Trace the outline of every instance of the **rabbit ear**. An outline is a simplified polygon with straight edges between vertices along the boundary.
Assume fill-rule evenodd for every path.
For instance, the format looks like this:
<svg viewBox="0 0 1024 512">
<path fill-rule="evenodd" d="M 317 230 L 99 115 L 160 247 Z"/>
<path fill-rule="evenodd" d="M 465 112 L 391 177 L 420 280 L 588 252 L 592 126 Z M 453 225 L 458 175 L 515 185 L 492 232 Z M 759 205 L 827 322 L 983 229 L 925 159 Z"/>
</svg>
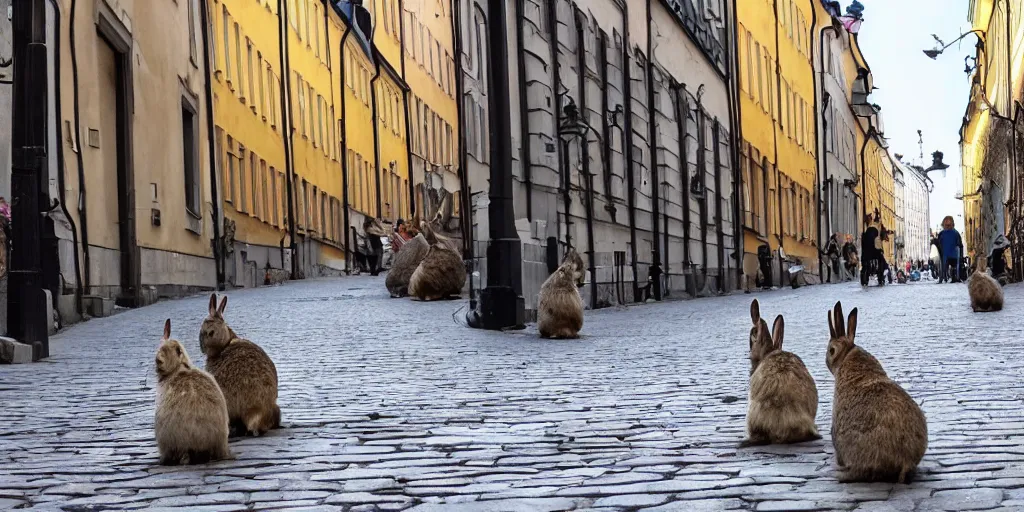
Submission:
<svg viewBox="0 0 1024 512">
<path fill-rule="evenodd" d="M 782 314 L 776 317 L 773 325 L 772 334 L 773 342 L 775 348 L 781 350 L 783 342 L 784 332 L 784 320 Z"/>
<path fill-rule="evenodd" d="M 830 337 L 836 339 L 837 335 L 833 320 L 833 312 L 828 310 L 827 315 L 828 324 L 830 332 Z"/>
<path fill-rule="evenodd" d="M 837 302 L 834 308 L 832 321 L 834 322 L 834 333 L 836 337 L 843 336 L 846 334 L 843 312 L 841 302 Z"/>
<path fill-rule="evenodd" d="M 209 313 L 211 316 L 216 314 L 217 307 L 217 303 L 216 301 L 217 297 L 216 294 L 211 294 L 210 298 L 209 307 Z"/>
<path fill-rule="evenodd" d="M 854 308 L 849 314 L 848 325 L 848 330 L 847 334 L 851 342 L 854 340 L 856 332 L 857 325 L 857 321 L 858 309 Z"/>
<path fill-rule="evenodd" d="M 751 319 L 754 326 L 758 326 L 760 318 L 759 308 L 759 304 L 757 300 L 758 299 L 754 299 L 751 304 L 750 309 Z"/>
<path fill-rule="evenodd" d="M 164 325 L 163 340 L 168 340 L 170 339 L 171 331 L 171 320 L 167 318 Z"/>
<path fill-rule="evenodd" d="M 223 315 L 227 305 L 228 297 L 224 296 L 221 301 L 219 308 L 217 310 L 217 314 L 219 315 Z"/>
</svg>

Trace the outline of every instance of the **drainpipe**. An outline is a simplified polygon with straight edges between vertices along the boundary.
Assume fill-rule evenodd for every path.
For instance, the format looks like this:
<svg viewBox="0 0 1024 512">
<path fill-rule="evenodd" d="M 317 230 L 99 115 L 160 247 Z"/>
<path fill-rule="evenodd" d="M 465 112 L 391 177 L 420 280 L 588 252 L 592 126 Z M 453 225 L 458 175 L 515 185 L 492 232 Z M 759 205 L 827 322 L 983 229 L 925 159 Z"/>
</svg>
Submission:
<svg viewBox="0 0 1024 512">
<path fill-rule="evenodd" d="M 688 123 L 688 106 L 685 92 L 686 88 L 685 84 L 675 83 L 671 86 L 675 93 L 675 106 L 676 112 L 680 160 L 681 164 L 680 168 L 682 177 L 682 192 L 681 203 L 683 207 L 683 233 L 684 237 L 683 250 L 683 269 L 684 283 L 687 287 L 687 293 L 690 293 L 689 282 L 696 278 L 687 279 L 685 274 L 690 265 L 690 189 L 688 169 L 688 146 L 686 142 L 686 135 Z M 696 296 L 695 290 L 691 295 Z"/>
<path fill-rule="evenodd" d="M 819 167 L 815 174 L 814 196 L 816 216 L 816 238 L 814 242 L 817 252 L 822 238 L 822 225 L 821 218 L 822 214 L 821 187 L 821 170 Z M 827 168 L 827 155 L 822 154 L 821 148 L 817 146 L 817 141 L 822 140 L 818 116 L 814 115 L 814 124 L 817 159 L 819 163 Z M 814 4 L 819 0 L 809 0 L 812 15 L 811 34 L 813 34 L 817 26 L 817 11 Z M 823 283 L 824 271 L 824 261 L 819 252 L 817 259 L 818 263 L 819 277 Z M 819 104 L 820 100 L 819 88 L 815 85 L 813 98 L 815 109 L 820 109 Z M 823 27 L 819 39 L 819 45 L 822 50 L 820 55 L 824 55 L 823 33 L 825 29 Z M 819 82 L 823 93 L 824 89 L 824 69 L 821 68 Z"/>
<path fill-rule="evenodd" d="M 580 120 L 586 127 L 580 140 L 582 155 L 583 174 L 586 181 L 586 220 L 588 252 L 587 250 L 591 285 L 590 301 L 592 310 L 597 309 L 597 282 L 595 258 L 596 258 L 594 238 L 593 219 L 593 182 L 590 170 L 589 139 L 590 129 L 586 119 L 587 99 L 585 79 L 586 71 L 585 41 L 583 24 L 585 20 L 581 11 L 576 11 L 576 28 L 578 84 L 580 100 L 579 110 Z"/>
<path fill-rule="evenodd" d="M 779 248 L 784 250 L 784 235 L 783 231 L 781 171 L 779 164 L 778 130 L 773 124 L 774 155 L 775 165 L 777 200 L 777 209 L 778 227 L 779 233 L 776 234 L 779 244 Z M 775 61 L 777 101 L 780 109 L 782 104 L 780 39 L 778 23 L 779 17 L 779 11 L 778 0 L 773 0 L 775 23 L 774 27 L 775 37 Z M 783 263 L 783 259 L 779 256 L 779 286 L 782 286 L 784 272 Z M 783 121 L 780 117 L 779 126 L 783 126 Z"/>
<path fill-rule="evenodd" d="M 284 0 L 278 0 L 277 8 L 279 15 L 279 47 L 282 69 L 282 78 L 281 82 L 282 133 L 285 144 L 284 145 L 286 166 L 286 191 L 288 195 L 287 207 L 288 211 L 288 220 L 289 248 L 291 252 L 291 260 L 290 279 L 295 280 L 298 276 L 298 262 L 295 222 L 294 159 L 292 148 L 293 141 L 291 111 L 289 107 L 291 95 L 290 78 L 290 60 L 288 54 L 288 40 L 287 33 L 288 27 L 287 10 L 284 4 Z"/>
<path fill-rule="evenodd" d="M 374 46 L 373 54 L 375 63 L 375 70 L 373 78 L 370 81 L 371 103 L 371 108 L 373 124 L 374 150 L 375 162 L 375 173 L 377 218 L 380 219 L 382 215 L 381 181 L 380 150 L 379 127 L 379 120 L 376 82 L 380 76 L 380 61 L 381 57 Z M 410 183 L 413 182 L 411 170 L 410 168 Z M 415 203 L 415 198 L 411 200 Z"/>
<path fill-rule="evenodd" d="M 79 252 L 78 229 L 67 208 L 65 193 L 65 180 L 66 164 L 64 156 L 64 143 L 56 143 L 58 164 L 57 170 L 59 205 L 71 229 L 73 245 L 73 259 L 76 282 L 75 293 L 76 312 L 80 315 L 84 312 L 83 299 L 83 287 Z M 54 70 L 56 95 L 55 100 L 56 115 L 60 118 L 62 112 L 61 99 L 61 66 L 60 61 L 61 47 L 60 43 L 61 39 L 59 35 L 54 38 L 55 44 L 54 53 Z M 56 0 L 49 0 L 53 8 L 55 26 L 60 26 L 60 10 Z M 59 135 L 57 141 L 61 140 Z M 60 128 L 58 124 L 58 133 Z"/>
<path fill-rule="evenodd" d="M 654 297 L 657 302 L 662 299 L 661 274 L 661 249 L 659 245 L 660 231 L 659 219 L 660 213 L 660 196 L 657 164 L 656 117 L 657 113 L 654 108 L 653 37 L 653 30 L 648 26 L 647 35 L 647 52 L 646 67 L 648 122 L 649 161 L 651 176 L 652 206 L 652 226 L 653 256 L 651 269 L 649 269 L 649 276 L 654 275 L 653 286 Z M 647 0 L 646 5 L 647 20 L 651 20 L 652 10 L 652 0 Z"/>
<path fill-rule="evenodd" d="M 460 226 L 463 236 L 463 260 L 470 263 L 467 269 L 470 274 L 469 279 L 470 311 L 476 311 L 477 307 L 472 274 L 475 267 L 472 226 L 472 200 L 468 177 L 468 158 L 465 142 L 465 115 L 464 108 L 465 92 L 463 60 L 462 6 L 463 0 L 455 0 L 453 18 L 454 49 L 456 66 L 456 91 L 457 121 L 458 127 L 457 134 L 459 147 L 458 156 L 461 199 L 460 204 Z"/>
<path fill-rule="evenodd" d="M 405 83 L 402 91 L 404 106 L 404 117 L 408 183 L 409 203 L 409 212 L 416 212 L 415 197 L 415 187 L 413 175 L 413 161 L 411 128 L 410 123 L 411 118 L 410 113 L 409 87 Z M 399 16 L 399 31 L 401 35 L 400 56 L 401 77 L 404 83 L 406 79 L 405 23 L 405 16 Z M 460 164 L 459 173 L 460 185 L 464 180 L 464 173 Z M 404 12 L 404 0 L 399 0 L 398 4 L 400 13 Z M 461 99 L 456 101 L 458 114 L 461 116 Z M 460 138 L 459 145 L 460 152 L 463 147 Z M 397 212 L 396 217 L 402 213 Z M 461 117 L 459 122 L 461 127 Z M 461 138 L 461 129 L 459 132 Z"/>
<path fill-rule="evenodd" d="M 351 248 L 350 210 L 349 183 L 347 132 L 347 114 L 346 69 L 344 63 L 347 37 L 351 34 L 354 19 L 345 24 L 345 30 L 340 40 L 340 55 L 341 59 L 339 83 L 341 94 L 340 114 L 342 121 L 342 127 L 340 135 L 341 145 L 342 195 L 343 207 L 342 205 L 345 255 L 345 269 L 346 275 L 351 274 L 351 259 L 349 255 Z"/>
<path fill-rule="evenodd" d="M 555 117 L 555 131 L 557 140 L 556 147 L 556 158 L 559 163 L 559 175 L 565 219 L 565 225 L 566 243 L 568 247 L 573 247 L 570 233 L 571 219 L 571 206 L 568 185 L 569 181 L 566 177 L 569 173 L 567 157 L 568 151 L 566 147 L 567 143 L 562 141 L 561 127 L 562 121 L 562 101 L 563 95 L 559 90 L 561 86 L 560 75 L 560 63 L 558 57 L 558 49 L 557 28 L 558 24 L 557 9 L 557 2 L 548 2 L 549 32 L 550 53 L 555 99 L 554 111 Z"/>
<path fill-rule="evenodd" d="M 624 125 L 623 134 L 624 158 L 628 185 L 627 191 L 628 218 L 630 230 L 630 252 L 633 281 L 633 300 L 636 300 L 638 288 L 638 274 L 635 199 L 635 182 L 633 152 L 633 140 L 632 81 L 631 72 L 632 58 L 629 48 L 630 34 L 629 27 L 628 4 L 623 1 L 621 10 L 623 26 L 623 66 Z"/>
<path fill-rule="evenodd" d="M 819 197 L 817 205 L 818 223 L 819 244 L 824 233 L 821 225 L 822 207 L 820 193 L 823 188 L 822 179 L 828 180 L 828 161 L 827 140 L 829 128 L 825 110 L 830 106 L 830 96 L 825 90 L 825 80 L 826 72 L 824 66 L 824 59 L 826 48 L 824 37 L 826 31 L 831 31 L 835 37 L 840 36 L 834 25 L 830 23 L 819 30 L 819 62 L 821 91 L 819 97 L 819 89 L 815 87 L 815 107 L 820 113 L 820 123 L 822 131 L 818 131 L 819 117 L 815 115 L 815 132 L 823 135 L 816 138 L 823 141 L 818 154 L 821 167 L 818 177 L 818 184 L 816 188 L 816 193 Z M 824 275 L 823 263 L 819 255 L 819 277 Z M 828 226 L 827 232 L 831 237 L 832 231 L 831 226 Z M 832 221 L 830 207 L 829 214 L 829 221 Z M 812 25 L 816 22 L 816 12 Z"/>
<path fill-rule="evenodd" d="M 517 59 L 518 69 L 519 100 L 521 132 L 521 162 L 525 184 L 526 194 L 526 215 L 528 220 L 532 222 L 533 218 L 532 197 L 532 159 L 530 139 L 529 112 L 526 75 L 524 35 L 523 25 L 525 0 L 516 0 L 516 10 L 517 16 L 515 21 L 516 27 L 517 46 L 521 53 Z M 557 25 L 557 21 L 552 21 L 552 25 Z M 556 104 L 556 108 L 561 107 Z"/>
<path fill-rule="evenodd" d="M 75 130 L 75 141 L 78 146 L 76 154 L 79 192 L 78 205 L 79 220 L 81 224 L 82 244 L 82 266 L 84 281 L 83 289 L 85 294 L 89 295 L 91 284 L 90 273 L 90 255 L 88 231 L 85 171 L 81 136 L 80 93 L 76 38 L 76 26 L 77 0 L 71 0 L 69 23 L 69 36 L 72 70 L 73 103 Z"/>
<path fill-rule="evenodd" d="M 203 57 L 204 64 L 205 80 L 206 121 L 208 134 L 211 196 L 213 223 L 213 249 L 216 273 L 216 289 L 220 291 L 224 290 L 225 276 L 220 229 L 221 217 L 219 191 L 217 181 L 217 151 L 214 112 L 212 73 L 208 50 Z M 200 0 L 201 32 L 204 49 L 210 49 L 209 35 L 208 0 Z"/>
<path fill-rule="evenodd" d="M 616 222 L 614 199 L 612 192 L 611 171 L 612 147 L 610 143 L 611 137 L 611 129 L 612 123 L 606 119 L 602 121 L 603 154 L 602 159 L 602 179 L 606 204 L 605 209 L 610 216 L 612 223 Z M 607 34 L 602 30 L 600 34 L 598 63 L 600 67 L 599 72 L 601 83 L 601 103 L 603 111 L 606 116 L 609 102 L 608 85 L 608 75 Z"/>
<path fill-rule="evenodd" d="M 875 134 L 875 129 L 868 118 L 869 128 L 860 152 L 861 170 L 861 192 L 862 190 L 861 205 L 862 215 L 858 224 L 862 223 L 867 216 L 867 210 L 866 205 L 867 201 L 866 178 L 866 167 L 865 154 L 867 146 Z M 861 230 L 863 233 L 863 228 Z"/>
<path fill-rule="evenodd" d="M 731 40 L 733 48 L 732 54 L 732 79 L 730 85 L 729 106 L 732 140 L 730 145 L 733 161 L 733 187 L 736 200 L 734 204 L 734 232 L 737 270 L 739 274 L 738 279 L 742 280 L 744 251 L 744 236 L 742 216 L 742 180 L 740 148 L 743 141 L 741 115 L 739 111 L 740 105 L 739 88 L 740 66 L 738 56 L 738 23 L 737 4 L 731 3 L 732 15 Z"/>
</svg>

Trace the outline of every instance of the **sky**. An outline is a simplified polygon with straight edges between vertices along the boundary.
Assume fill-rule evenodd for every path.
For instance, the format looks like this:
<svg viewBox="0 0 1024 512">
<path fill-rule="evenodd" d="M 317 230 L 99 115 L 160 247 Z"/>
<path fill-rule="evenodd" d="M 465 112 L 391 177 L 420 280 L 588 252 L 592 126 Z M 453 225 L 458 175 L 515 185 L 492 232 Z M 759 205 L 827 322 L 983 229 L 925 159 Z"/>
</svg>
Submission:
<svg viewBox="0 0 1024 512">
<path fill-rule="evenodd" d="M 925 167 L 931 166 L 931 152 L 938 150 L 944 152 L 944 162 L 950 166 L 944 179 L 941 172 L 931 172 L 930 176 L 936 183 L 930 202 L 931 226 L 936 229 L 945 215 L 954 215 L 958 230 L 963 228 L 963 205 L 953 196 L 963 188 L 960 165 L 959 132 L 969 93 L 969 76 L 964 73 L 964 57 L 973 54 L 976 37 L 970 35 L 948 49 L 934 61 L 923 54 L 923 50 L 935 47 L 934 33 L 947 44 L 971 28 L 968 20 L 968 0 L 860 0 L 864 6 L 864 20 L 858 39 L 874 78 L 875 90 L 870 99 L 882 108 L 885 133 L 891 152 L 903 154 L 905 159 L 916 163 L 919 153 L 917 129 L 923 131 Z M 844 10 L 850 0 L 841 0 Z"/>
</svg>

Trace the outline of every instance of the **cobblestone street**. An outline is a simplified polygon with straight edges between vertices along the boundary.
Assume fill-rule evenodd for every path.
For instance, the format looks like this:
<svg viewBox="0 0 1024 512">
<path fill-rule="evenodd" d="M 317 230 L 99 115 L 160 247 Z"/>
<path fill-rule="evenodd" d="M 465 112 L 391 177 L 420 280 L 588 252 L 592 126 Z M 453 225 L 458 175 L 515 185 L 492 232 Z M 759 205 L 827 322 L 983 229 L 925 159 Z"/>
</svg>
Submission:
<svg viewBox="0 0 1024 512">
<path fill-rule="evenodd" d="M 475 510 L 498 511 L 615 510 L 1024 510 L 1024 425 L 1020 323 L 1024 308 L 1024 287 L 1007 287 L 1008 310 L 990 315 L 971 314 L 965 286 L 923 284 L 864 289 L 855 284 L 788 289 L 757 295 L 767 319 L 786 312 L 786 348 L 802 357 L 818 384 L 820 441 L 788 447 L 736 448 L 743 436 L 748 372 L 749 296 L 743 295 L 588 312 L 581 340 L 562 342 L 537 340 L 535 329 L 512 333 L 479 332 L 462 326 L 465 302 L 419 303 L 388 298 L 382 278 L 355 277 L 231 292 L 226 319 L 240 335 L 260 343 L 277 363 L 284 428 L 261 438 L 231 440 L 236 460 L 185 468 L 158 467 L 153 428 L 155 378 L 153 360 L 165 317 L 199 365 L 198 328 L 206 314 L 207 296 L 162 303 L 76 326 L 54 338 L 48 362 L 0 368 L 0 509 L 74 510 L 186 508 L 190 510 Z M 857 341 L 880 359 L 890 374 L 917 399 L 928 417 L 930 445 L 916 481 L 910 485 L 837 483 L 829 434 L 833 380 L 824 363 L 828 332 L 825 313 L 838 297 L 847 309 L 861 308 Z"/>
</svg>

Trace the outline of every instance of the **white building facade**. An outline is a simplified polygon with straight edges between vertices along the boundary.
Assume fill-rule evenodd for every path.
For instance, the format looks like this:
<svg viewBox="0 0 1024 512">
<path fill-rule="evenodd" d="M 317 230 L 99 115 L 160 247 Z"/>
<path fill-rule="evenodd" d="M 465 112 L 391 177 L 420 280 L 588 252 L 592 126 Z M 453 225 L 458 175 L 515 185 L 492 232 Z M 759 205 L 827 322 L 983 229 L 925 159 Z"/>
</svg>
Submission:
<svg viewBox="0 0 1024 512">
<path fill-rule="evenodd" d="M 930 191 L 930 182 L 916 166 L 901 163 L 904 179 L 904 232 L 905 246 L 904 250 L 906 258 L 913 262 L 929 260 L 931 250 L 929 225 L 930 211 L 929 201 Z"/>
</svg>

